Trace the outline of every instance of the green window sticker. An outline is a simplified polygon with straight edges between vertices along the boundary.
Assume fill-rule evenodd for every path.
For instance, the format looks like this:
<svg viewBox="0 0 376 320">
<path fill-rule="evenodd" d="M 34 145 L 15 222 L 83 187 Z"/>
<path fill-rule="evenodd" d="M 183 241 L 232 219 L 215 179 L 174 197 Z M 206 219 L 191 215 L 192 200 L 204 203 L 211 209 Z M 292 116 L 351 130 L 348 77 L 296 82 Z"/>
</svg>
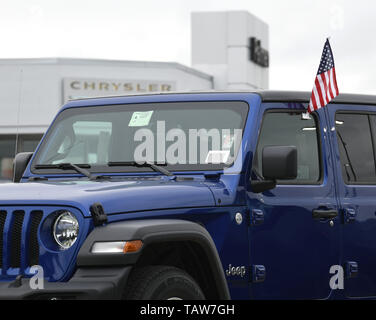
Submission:
<svg viewBox="0 0 376 320">
<path fill-rule="evenodd" d="M 147 126 L 149 123 L 153 113 L 153 111 L 144 111 L 146 112 L 136 111 L 138 112 L 134 112 L 130 121 L 128 125 L 130 127 L 136 127 Z"/>
</svg>

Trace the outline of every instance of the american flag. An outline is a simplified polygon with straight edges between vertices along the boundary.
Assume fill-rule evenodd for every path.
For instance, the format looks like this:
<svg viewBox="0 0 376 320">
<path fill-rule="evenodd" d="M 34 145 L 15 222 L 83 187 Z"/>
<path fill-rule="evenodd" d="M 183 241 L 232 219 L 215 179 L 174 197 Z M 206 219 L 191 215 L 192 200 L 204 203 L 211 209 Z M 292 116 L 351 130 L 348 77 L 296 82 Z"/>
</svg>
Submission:
<svg viewBox="0 0 376 320">
<path fill-rule="evenodd" d="M 335 97 L 339 94 L 336 78 L 335 68 L 333 55 L 328 38 L 325 43 L 319 67 L 312 92 L 309 105 L 308 106 L 308 112 L 310 113 L 315 111 L 325 106 Z"/>
</svg>

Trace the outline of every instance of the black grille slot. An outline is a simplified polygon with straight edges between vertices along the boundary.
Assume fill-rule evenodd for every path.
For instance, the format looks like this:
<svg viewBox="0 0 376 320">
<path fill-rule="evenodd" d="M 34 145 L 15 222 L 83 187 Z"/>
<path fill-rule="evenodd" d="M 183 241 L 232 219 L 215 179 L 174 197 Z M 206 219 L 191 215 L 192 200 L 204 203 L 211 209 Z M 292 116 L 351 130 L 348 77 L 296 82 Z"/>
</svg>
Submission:
<svg viewBox="0 0 376 320">
<path fill-rule="evenodd" d="M 38 232 L 38 228 L 41 221 L 43 215 L 43 211 L 32 211 L 31 213 L 31 217 L 28 243 L 29 257 L 28 265 L 31 266 L 40 264 L 39 263 L 39 250 L 38 235 L 37 237 Z"/>
<path fill-rule="evenodd" d="M 7 212 L 3 210 L 0 210 L 0 268 L 2 268 L 3 262 L 3 235 L 5 222 L 6 220 Z"/>
<path fill-rule="evenodd" d="M 11 243 L 10 262 L 10 266 L 14 268 L 16 268 L 20 267 L 21 263 L 21 248 L 22 232 L 22 228 L 25 214 L 24 211 L 18 210 L 13 212 L 13 219 L 11 235 Z"/>
</svg>

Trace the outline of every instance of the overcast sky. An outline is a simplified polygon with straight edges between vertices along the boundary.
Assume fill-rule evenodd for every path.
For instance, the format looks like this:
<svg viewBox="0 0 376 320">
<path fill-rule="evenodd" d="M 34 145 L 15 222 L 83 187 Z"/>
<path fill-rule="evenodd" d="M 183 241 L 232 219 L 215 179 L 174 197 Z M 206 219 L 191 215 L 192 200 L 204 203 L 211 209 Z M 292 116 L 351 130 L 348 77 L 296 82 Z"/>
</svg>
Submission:
<svg viewBox="0 0 376 320">
<path fill-rule="evenodd" d="M 256 0 L 63 0 L 0 0 L 0 58 L 64 57 L 94 58 L 157 61 L 174 61 L 190 66 L 190 12 L 198 11 L 248 10 L 270 25 L 270 89 L 311 90 L 326 36 L 330 36 L 335 61 L 340 92 L 351 92 L 376 94 L 376 2 L 369 0 Z"/>
</svg>

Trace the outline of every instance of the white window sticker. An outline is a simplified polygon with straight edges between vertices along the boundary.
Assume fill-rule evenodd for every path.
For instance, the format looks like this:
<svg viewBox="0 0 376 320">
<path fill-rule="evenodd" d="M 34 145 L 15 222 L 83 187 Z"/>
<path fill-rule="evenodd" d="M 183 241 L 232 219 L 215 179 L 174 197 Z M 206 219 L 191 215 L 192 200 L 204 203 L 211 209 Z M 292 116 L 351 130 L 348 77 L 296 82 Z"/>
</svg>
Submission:
<svg viewBox="0 0 376 320">
<path fill-rule="evenodd" d="M 309 113 L 307 111 L 306 113 L 302 113 L 301 115 L 301 119 L 304 120 L 311 120 L 312 119 Z"/>
<path fill-rule="evenodd" d="M 143 112 L 137 111 L 138 112 L 134 112 L 130 121 L 128 125 L 130 127 L 136 127 L 147 126 L 149 123 L 153 113 L 153 111 L 147 111 Z"/>
<path fill-rule="evenodd" d="M 207 164 L 215 164 L 226 163 L 228 160 L 230 153 L 230 151 L 228 150 L 212 150 L 208 152 L 205 162 Z"/>
</svg>

